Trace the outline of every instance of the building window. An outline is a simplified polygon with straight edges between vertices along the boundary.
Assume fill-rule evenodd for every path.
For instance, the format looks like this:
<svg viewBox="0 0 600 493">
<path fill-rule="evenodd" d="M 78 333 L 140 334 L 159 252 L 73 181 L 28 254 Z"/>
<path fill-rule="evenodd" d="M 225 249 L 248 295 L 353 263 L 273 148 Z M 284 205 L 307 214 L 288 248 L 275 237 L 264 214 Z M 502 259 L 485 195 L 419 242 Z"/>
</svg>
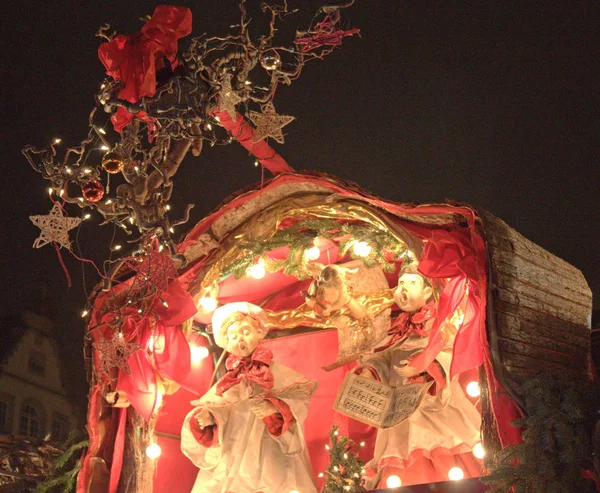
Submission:
<svg viewBox="0 0 600 493">
<path fill-rule="evenodd" d="M 0 392 L 0 434 L 8 434 L 12 433 L 13 414 L 14 406 L 14 396 L 7 394 L 3 392 Z"/>
<path fill-rule="evenodd" d="M 0 401 L 0 434 L 7 434 L 11 432 L 7 429 L 8 419 L 8 403 L 4 402 L 5 401 Z"/>
<path fill-rule="evenodd" d="M 22 406 L 19 422 L 19 434 L 32 437 L 39 437 L 41 433 L 41 417 L 36 408 L 28 404 Z"/>
<path fill-rule="evenodd" d="M 29 372 L 35 375 L 43 377 L 45 372 L 45 361 L 46 359 L 43 352 L 32 350 L 29 354 L 28 366 Z"/>
<path fill-rule="evenodd" d="M 68 438 L 69 421 L 67 416 L 61 413 L 54 412 L 52 422 L 52 438 L 54 441 L 63 442 Z"/>
</svg>

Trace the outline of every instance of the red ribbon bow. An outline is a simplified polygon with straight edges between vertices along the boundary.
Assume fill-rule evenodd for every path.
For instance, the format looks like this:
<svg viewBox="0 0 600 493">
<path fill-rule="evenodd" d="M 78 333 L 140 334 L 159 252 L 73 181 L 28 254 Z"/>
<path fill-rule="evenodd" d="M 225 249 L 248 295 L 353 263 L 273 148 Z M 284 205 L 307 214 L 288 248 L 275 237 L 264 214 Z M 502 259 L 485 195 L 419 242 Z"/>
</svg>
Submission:
<svg viewBox="0 0 600 493">
<path fill-rule="evenodd" d="M 265 391 L 270 390 L 274 385 L 274 378 L 272 373 L 269 368 L 273 355 L 270 349 L 259 346 L 255 350 L 250 357 L 243 358 L 233 355 L 229 355 L 226 361 L 226 365 L 227 373 L 217 382 L 216 394 L 221 397 L 224 392 L 241 382 L 245 377 L 249 382 L 254 382 Z"/>
<path fill-rule="evenodd" d="M 388 348 L 395 344 L 400 340 L 411 335 L 422 337 L 429 337 L 428 329 L 424 326 L 426 322 L 434 318 L 436 314 L 436 305 L 434 301 L 431 301 L 413 313 L 405 312 L 400 313 L 392 325 L 387 334 L 392 338 L 383 346 L 375 350 L 380 351 Z"/>
</svg>

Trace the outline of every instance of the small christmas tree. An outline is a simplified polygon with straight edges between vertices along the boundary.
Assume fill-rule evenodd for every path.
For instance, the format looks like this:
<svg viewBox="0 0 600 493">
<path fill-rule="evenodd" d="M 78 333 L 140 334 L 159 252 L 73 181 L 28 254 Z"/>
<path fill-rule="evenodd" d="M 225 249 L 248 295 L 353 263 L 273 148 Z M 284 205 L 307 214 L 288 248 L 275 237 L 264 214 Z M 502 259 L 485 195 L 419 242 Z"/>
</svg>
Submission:
<svg viewBox="0 0 600 493">
<path fill-rule="evenodd" d="M 322 493 L 344 493 L 361 492 L 366 491 L 361 484 L 361 480 L 364 464 L 359 457 L 357 445 L 350 439 L 344 436 L 339 436 L 338 426 L 334 425 L 329 433 L 331 444 L 326 446 L 330 452 L 330 463 L 325 472 L 327 479 L 322 489 Z"/>
</svg>

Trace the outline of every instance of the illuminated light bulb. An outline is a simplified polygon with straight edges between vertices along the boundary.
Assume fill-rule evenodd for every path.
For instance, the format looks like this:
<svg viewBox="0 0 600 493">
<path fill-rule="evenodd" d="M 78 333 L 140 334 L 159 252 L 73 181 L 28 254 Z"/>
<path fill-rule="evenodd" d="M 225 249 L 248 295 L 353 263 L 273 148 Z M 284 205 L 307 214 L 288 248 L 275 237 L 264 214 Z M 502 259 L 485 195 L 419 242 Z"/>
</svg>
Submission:
<svg viewBox="0 0 600 493">
<path fill-rule="evenodd" d="M 172 227 L 169 228 L 170 233 L 174 233 L 174 228 Z"/>
<path fill-rule="evenodd" d="M 65 167 L 65 170 L 67 174 L 71 174 L 72 172 L 71 168 L 69 167 Z"/>
<path fill-rule="evenodd" d="M 485 451 L 481 442 L 477 442 L 473 447 L 472 452 L 475 457 L 479 459 L 483 459 L 485 455 Z"/>
<path fill-rule="evenodd" d="M 358 473 L 354 473 L 354 475 L 352 475 L 356 478 L 359 478 L 360 477 Z"/>
<path fill-rule="evenodd" d="M 83 173 L 85 174 L 89 174 L 91 173 L 91 169 L 89 168 L 85 168 L 84 170 L 83 168 Z"/>
<path fill-rule="evenodd" d="M 448 475 L 449 480 L 455 481 L 462 480 L 464 477 L 464 471 L 459 467 L 454 467 L 449 470 Z"/>
<path fill-rule="evenodd" d="M 253 83 L 249 80 L 247 80 L 243 83 L 245 83 L 245 85 L 250 85 Z"/>
<path fill-rule="evenodd" d="M 87 311 L 89 310 L 83 310 L 81 314 L 82 319 L 83 318 L 87 316 L 89 312 Z"/>
<path fill-rule="evenodd" d="M 368 256 L 371 252 L 372 251 L 372 247 L 367 243 L 362 241 L 358 241 L 353 244 L 353 252 L 358 256 L 364 257 Z"/>
<path fill-rule="evenodd" d="M 466 391 L 469 396 L 474 398 L 480 396 L 480 387 L 478 382 L 474 381 L 471 381 L 466 387 Z"/>
<path fill-rule="evenodd" d="M 262 262 L 259 261 L 259 262 L 251 266 L 247 271 L 247 276 L 258 280 L 264 278 L 266 271 L 264 266 Z"/>
<path fill-rule="evenodd" d="M 103 145 L 99 148 L 104 151 L 108 151 L 109 149 L 109 147 L 107 145 Z"/>
<path fill-rule="evenodd" d="M 334 466 L 334 468 L 333 468 L 335 472 L 338 472 L 339 470 L 338 466 Z"/>
<path fill-rule="evenodd" d="M 133 217 L 129 217 L 129 222 L 132 224 L 134 224 L 134 219 Z"/>
<path fill-rule="evenodd" d="M 118 337 L 121 339 L 123 339 L 123 333 L 121 332 L 119 332 Z"/>
<path fill-rule="evenodd" d="M 100 88 L 103 89 L 106 87 L 106 84 L 102 83 L 104 84 L 101 84 Z"/>
<path fill-rule="evenodd" d="M 207 130 L 212 130 L 212 126 L 211 123 L 207 123 L 205 127 L 206 127 Z"/>
<path fill-rule="evenodd" d="M 159 250 L 159 253 L 163 251 L 164 247 L 164 246 L 162 243 L 159 247 L 158 252 Z"/>
<path fill-rule="evenodd" d="M 316 246 L 314 246 L 310 248 L 305 250 L 304 254 L 305 258 L 309 261 L 317 260 L 320 257 L 321 253 L 320 249 Z"/>
<path fill-rule="evenodd" d="M 117 251 L 121 249 L 123 247 L 119 244 L 115 245 L 114 244 L 113 250 Z"/>
<path fill-rule="evenodd" d="M 169 305 L 167 301 L 163 300 L 161 302 L 164 307 L 169 308 Z"/>
<path fill-rule="evenodd" d="M 53 188 L 49 187 L 51 188 L 48 188 L 48 193 L 51 197 L 53 193 Z"/>
<path fill-rule="evenodd" d="M 349 491 L 351 487 L 347 485 L 343 487 L 345 488 L 344 489 L 347 491 Z"/>
<path fill-rule="evenodd" d="M 401 486 L 402 482 L 399 476 L 395 475 L 391 475 L 387 478 L 386 482 L 386 486 L 389 488 L 396 488 Z"/>
<path fill-rule="evenodd" d="M 102 128 L 100 128 L 98 129 L 101 134 L 105 135 L 106 133 L 106 131 Z"/>
<path fill-rule="evenodd" d="M 217 115 L 214 117 L 216 121 L 220 122 L 220 117 Z"/>
<path fill-rule="evenodd" d="M 85 214 L 83 219 L 86 220 L 90 218 L 91 218 L 91 214 L 90 213 L 86 213 L 88 214 Z"/>
<path fill-rule="evenodd" d="M 144 311 L 140 308 L 140 309 L 137 310 L 137 313 L 140 314 Z"/>
<path fill-rule="evenodd" d="M 348 459 L 348 455 L 346 454 L 343 455 L 344 459 Z"/>
<path fill-rule="evenodd" d="M 65 192 L 64 189 L 61 189 L 59 193 L 60 198 L 61 197 L 63 196 Z"/>
<path fill-rule="evenodd" d="M 158 444 L 154 443 L 151 443 L 151 444 L 147 446 L 145 452 L 147 456 L 151 459 L 157 459 L 161 454 L 161 448 Z"/>
<path fill-rule="evenodd" d="M 168 204 L 166 204 L 165 208 L 168 212 L 171 208 L 172 207 Z"/>
<path fill-rule="evenodd" d="M 325 448 L 326 450 L 330 450 L 330 446 L 327 444 L 326 443 Z"/>
<path fill-rule="evenodd" d="M 108 199 L 105 203 L 107 204 L 105 205 L 110 205 L 108 204 L 112 203 L 112 199 Z"/>
<path fill-rule="evenodd" d="M 204 297 L 199 300 L 199 304 L 205 312 L 210 312 L 214 311 L 217 307 L 218 303 L 216 299 L 212 297 L 206 296 L 208 297 Z"/>
<path fill-rule="evenodd" d="M 138 172 L 139 171 L 139 167 L 137 166 L 138 165 L 134 166 L 134 171 Z"/>
<path fill-rule="evenodd" d="M 337 436 L 338 436 L 339 432 L 337 429 L 335 432 L 334 430 L 334 435 Z"/>
<path fill-rule="evenodd" d="M 84 202 L 84 198 L 82 197 L 78 197 L 77 200 L 81 202 Z"/>
<path fill-rule="evenodd" d="M 365 442 L 363 441 L 364 442 L 360 442 L 360 446 L 363 447 L 365 446 Z"/>
<path fill-rule="evenodd" d="M 209 351 L 208 348 L 201 346 L 190 346 L 190 348 L 191 362 L 197 364 L 204 359 L 209 355 Z"/>
<path fill-rule="evenodd" d="M 55 138 L 54 140 L 54 144 L 58 144 L 61 143 L 62 139 L 58 138 Z"/>
<path fill-rule="evenodd" d="M 256 167 L 258 167 L 260 164 L 261 163 L 257 160 L 255 160 L 254 165 Z"/>
<path fill-rule="evenodd" d="M 322 472 L 318 474 L 319 479 L 320 478 L 324 477 L 324 472 L 323 474 Z"/>
</svg>

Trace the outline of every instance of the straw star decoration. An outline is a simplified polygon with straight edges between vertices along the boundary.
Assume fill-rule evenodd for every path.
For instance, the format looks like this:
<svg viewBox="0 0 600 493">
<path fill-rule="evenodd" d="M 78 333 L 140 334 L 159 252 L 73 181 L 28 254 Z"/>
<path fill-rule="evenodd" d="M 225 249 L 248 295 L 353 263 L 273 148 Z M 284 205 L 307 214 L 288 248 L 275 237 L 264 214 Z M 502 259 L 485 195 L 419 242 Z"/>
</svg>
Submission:
<svg viewBox="0 0 600 493">
<path fill-rule="evenodd" d="M 270 102 L 265 105 L 263 113 L 252 111 L 250 111 L 249 118 L 256 127 L 253 142 L 255 143 L 270 137 L 280 144 L 284 144 L 284 137 L 282 132 L 282 128 L 293 121 L 296 117 L 285 115 L 278 115 L 275 110 L 273 103 Z"/>
<path fill-rule="evenodd" d="M 122 333 L 115 331 L 111 339 L 101 342 L 93 342 L 93 347 L 101 353 L 99 372 L 105 372 L 114 367 L 119 368 L 127 374 L 132 373 L 128 362 L 129 356 L 139 350 L 142 346 L 136 343 L 129 343 L 124 340 Z"/>
<path fill-rule="evenodd" d="M 236 121 L 236 105 L 240 103 L 242 99 L 232 87 L 230 78 L 225 78 L 221 84 L 221 88 L 218 94 L 219 96 L 218 105 L 219 111 L 225 111 L 229 114 L 233 121 Z"/>
<path fill-rule="evenodd" d="M 48 215 L 42 215 L 30 216 L 30 220 L 41 230 L 40 236 L 34 241 L 33 248 L 39 248 L 49 243 L 54 242 L 70 250 L 71 246 L 68 234 L 68 231 L 78 226 L 82 220 L 81 218 L 71 218 L 64 215 L 61 206 L 56 202 Z"/>
</svg>

